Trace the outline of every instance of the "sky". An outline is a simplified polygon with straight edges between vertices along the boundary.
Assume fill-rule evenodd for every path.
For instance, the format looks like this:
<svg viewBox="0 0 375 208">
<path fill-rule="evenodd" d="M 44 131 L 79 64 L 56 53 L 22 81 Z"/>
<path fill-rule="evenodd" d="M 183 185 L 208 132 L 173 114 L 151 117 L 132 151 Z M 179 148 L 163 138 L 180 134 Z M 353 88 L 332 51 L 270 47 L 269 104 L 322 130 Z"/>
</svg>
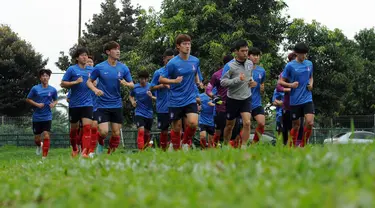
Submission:
<svg viewBox="0 0 375 208">
<path fill-rule="evenodd" d="M 77 42 L 78 36 L 78 0 L 11 0 L 0 0 L 0 24 L 4 24 L 8 25 L 23 39 L 31 43 L 36 51 L 40 53 L 49 60 L 47 67 L 51 69 L 54 73 L 61 72 L 55 65 L 61 51 L 67 52 L 72 45 Z M 370 28 L 375 26 L 375 12 L 373 12 L 375 5 L 375 0 L 356 0 L 356 2 L 339 0 L 285 0 L 289 7 L 286 13 L 293 18 L 304 18 L 308 23 L 314 19 L 331 29 L 338 28 L 342 30 L 347 37 L 352 38 L 360 30 L 364 28 Z M 85 30 L 84 23 L 89 21 L 94 13 L 100 13 L 100 4 L 104 0 L 82 0 L 82 25 Z M 153 7 L 159 11 L 162 0 L 132 0 L 133 5 L 139 4 L 144 8 Z M 62 75 L 56 74 L 51 77 L 50 84 L 60 90 L 59 85 Z"/>
</svg>

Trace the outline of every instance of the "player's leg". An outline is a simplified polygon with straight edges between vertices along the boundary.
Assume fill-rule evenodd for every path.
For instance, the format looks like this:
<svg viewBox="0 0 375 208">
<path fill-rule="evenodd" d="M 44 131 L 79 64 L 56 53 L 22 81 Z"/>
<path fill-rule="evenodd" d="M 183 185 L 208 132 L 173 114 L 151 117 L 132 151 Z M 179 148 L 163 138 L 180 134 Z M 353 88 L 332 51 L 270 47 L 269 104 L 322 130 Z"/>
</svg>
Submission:
<svg viewBox="0 0 375 208">
<path fill-rule="evenodd" d="M 50 146 L 50 134 L 52 121 L 45 121 L 40 123 L 42 123 L 42 128 L 43 134 L 42 132 L 43 137 L 42 154 L 42 158 L 46 158 L 47 157 Z"/>
<path fill-rule="evenodd" d="M 300 124 L 300 117 L 303 116 L 303 109 L 301 105 L 296 105 L 298 106 L 291 106 L 291 110 L 292 128 L 290 134 L 292 138 L 292 143 L 289 145 L 292 146 L 296 146 L 299 132 Z"/>
<path fill-rule="evenodd" d="M 282 128 L 283 142 L 283 144 L 286 145 L 288 144 L 289 136 L 289 132 L 291 131 L 292 125 L 291 115 L 289 110 L 285 110 L 284 108 L 283 112 L 282 117 L 283 130 Z"/>
<path fill-rule="evenodd" d="M 240 133 L 240 122 L 238 117 L 237 119 L 233 120 L 235 121 L 234 126 L 232 132 L 232 133 L 229 144 L 230 144 L 230 146 L 234 148 L 238 148 L 239 142 L 240 138 L 241 140 Z"/>
<path fill-rule="evenodd" d="M 184 135 L 182 143 L 191 146 L 193 139 L 194 136 L 196 132 L 196 130 L 198 126 L 198 107 L 196 103 L 193 103 L 183 107 L 183 110 L 187 118 L 185 125 L 186 129 L 184 131 Z"/>
<path fill-rule="evenodd" d="M 150 146 L 151 138 L 151 131 L 153 120 L 152 118 L 144 118 L 144 122 L 145 124 L 144 128 L 145 132 L 144 138 L 145 144 L 144 148 L 146 148 Z"/>
<path fill-rule="evenodd" d="M 80 121 L 79 113 L 77 109 L 78 108 L 69 108 L 70 131 L 69 136 L 70 134 L 70 142 L 72 147 L 72 151 L 71 155 L 74 157 L 78 155 L 78 149 L 79 131 L 79 119 Z"/>
<path fill-rule="evenodd" d="M 228 143 L 230 140 L 232 135 L 233 129 L 235 125 L 236 119 L 240 114 L 239 101 L 237 100 L 232 99 L 228 97 L 226 103 L 226 124 L 224 130 L 224 145 L 228 145 Z"/>
<path fill-rule="evenodd" d="M 311 138 L 312 131 L 314 124 L 314 114 L 315 112 L 313 103 L 312 102 L 310 103 L 306 103 L 304 106 L 304 111 L 305 123 L 304 132 L 303 134 L 301 146 L 303 147 L 308 143 L 310 136 Z"/>
<path fill-rule="evenodd" d="M 98 141 L 99 146 L 105 147 L 104 146 L 104 141 L 105 139 L 108 135 L 109 127 L 110 113 L 109 109 L 102 108 L 98 108 L 100 109 L 97 109 L 98 129 L 99 134 Z"/>
<path fill-rule="evenodd" d="M 144 126 L 145 126 L 144 118 L 140 116 L 135 116 L 134 121 L 137 127 L 138 134 L 137 139 L 137 146 L 139 150 L 143 150 L 145 145 L 145 130 Z"/>
<path fill-rule="evenodd" d="M 165 151 L 167 149 L 168 145 L 168 136 L 169 120 L 169 115 L 166 113 L 162 113 L 158 114 L 158 127 L 161 131 L 160 136 L 160 144 L 161 148 Z"/>
<path fill-rule="evenodd" d="M 215 127 L 213 126 L 207 126 L 206 130 L 208 135 L 208 146 L 209 148 L 213 147 L 215 147 L 211 145 L 214 144 Z"/>
<path fill-rule="evenodd" d="M 207 147 L 207 142 L 206 137 L 207 133 L 206 130 L 206 126 L 201 124 L 199 126 L 200 133 L 199 131 L 200 141 L 200 145 L 202 149 L 206 149 Z"/>
<path fill-rule="evenodd" d="M 251 97 L 249 97 L 249 98 L 240 102 L 239 101 L 240 109 L 240 113 L 241 115 L 243 128 L 242 129 L 242 133 L 240 133 L 242 140 L 241 139 L 242 144 L 241 148 L 246 146 L 248 142 L 250 136 L 251 120 Z"/>
<path fill-rule="evenodd" d="M 108 152 L 106 153 L 110 154 L 114 152 L 119 146 L 120 142 L 121 131 L 121 127 L 123 122 L 123 119 L 122 108 L 116 108 L 114 109 L 109 109 L 110 113 L 109 120 L 111 124 L 112 135 L 109 141 L 109 145 Z"/>
<path fill-rule="evenodd" d="M 83 128 L 82 135 L 82 147 L 83 145 L 82 156 L 84 157 L 88 157 L 89 152 L 91 145 L 91 137 L 92 119 L 93 115 L 92 110 L 93 112 L 93 107 L 81 107 L 80 109 Z"/>
<path fill-rule="evenodd" d="M 40 126 L 40 122 L 33 122 L 32 125 L 32 127 L 34 135 L 34 140 L 37 147 L 36 148 L 36 155 L 40 155 L 42 151 L 42 147 L 41 134 L 42 132 Z"/>
<path fill-rule="evenodd" d="M 226 123 L 225 112 L 217 112 L 215 117 L 214 119 L 215 127 L 215 131 L 212 142 L 214 143 L 210 144 L 214 147 L 219 143 L 221 135 L 223 134 Z"/>
<path fill-rule="evenodd" d="M 181 119 L 183 118 L 181 108 L 177 107 L 169 107 L 169 117 L 171 121 L 171 130 L 170 132 L 171 142 L 173 146 L 174 150 L 176 150 L 180 149 L 181 145 L 181 139 L 182 123 Z"/>
<path fill-rule="evenodd" d="M 94 115 L 93 123 L 92 121 L 91 136 L 90 147 L 89 152 L 90 154 L 95 152 L 96 147 L 97 149 L 97 144 L 99 135 L 98 130 L 98 123 Z"/>
<path fill-rule="evenodd" d="M 264 131 L 265 125 L 265 115 L 264 108 L 261 106 L 254 109 L 253 108 L 252 114 L 254 119 L 256 120 L 257 124 L 257 125 L 254 136 L 253 143 L 255 143 L 259 142 L 259 141 L 265 130 Z"/>
</svg>

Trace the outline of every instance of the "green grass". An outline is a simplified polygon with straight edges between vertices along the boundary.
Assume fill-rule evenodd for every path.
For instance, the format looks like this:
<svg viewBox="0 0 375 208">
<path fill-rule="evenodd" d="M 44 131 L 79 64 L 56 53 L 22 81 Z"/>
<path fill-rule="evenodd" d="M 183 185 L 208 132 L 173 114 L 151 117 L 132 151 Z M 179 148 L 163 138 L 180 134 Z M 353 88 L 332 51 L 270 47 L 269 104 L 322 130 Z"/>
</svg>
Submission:
<svg viewBox="0 0 375 208">
<path fill-rule="evenodd" d="M 375 145 L 310 146 L 304 149 L 291 149 L 279 146 L 274 147 L 258 145 L 245 150 L 217 150 L 180 152 L 155 152 L 129 153 L 119 151 L 112 155 L 102 155 L 94 159 L 70 159 L 69 149 L 51 149 L 48 159 L 42 162 L 39 157 L 35 156 L 34 149 L 7 147 L 0 148 L 0 207 L 150 207 L 281 207 L 375 207 L 374 195 L 375 197 Z"/>
</svg>

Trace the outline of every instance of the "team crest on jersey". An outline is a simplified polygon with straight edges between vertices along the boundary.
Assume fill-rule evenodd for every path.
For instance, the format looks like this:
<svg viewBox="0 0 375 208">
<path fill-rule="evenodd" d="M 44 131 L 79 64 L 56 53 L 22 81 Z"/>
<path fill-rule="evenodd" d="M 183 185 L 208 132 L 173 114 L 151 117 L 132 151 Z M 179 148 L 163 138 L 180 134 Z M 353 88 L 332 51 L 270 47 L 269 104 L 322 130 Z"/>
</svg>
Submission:
<svg viewBox="0 0 375 208">
<path fill-rule="evenodd" d="M 192 70 L 195 71 L 196 71 L 196 69 L 194 65 L 192 65 Z"/>
<path fill-rule="evenodd" d="M 260 78 L 258 79 L 262 79 L 262 75 L 260 73 L 258 77 Z"/>
<path fill-rule="evenodd" d="M 48 94 L 49 98 L 51 96 L 51 92 L 49 92 Z"/>
<path fill-rule="evenodd" d="M 88 77 L 92 76 L 91 75 L 91 73 L 88 73 Z"/>
<path fill-rule="evenodd" d="M 308 71 L 310 71 L 310 67 L 308 65 L 307 70 Z"/>
<path fill-rule="evenodd" d="M 121 78 L 121 72 L 118 72 L 118 77 Z"/>
</svg>

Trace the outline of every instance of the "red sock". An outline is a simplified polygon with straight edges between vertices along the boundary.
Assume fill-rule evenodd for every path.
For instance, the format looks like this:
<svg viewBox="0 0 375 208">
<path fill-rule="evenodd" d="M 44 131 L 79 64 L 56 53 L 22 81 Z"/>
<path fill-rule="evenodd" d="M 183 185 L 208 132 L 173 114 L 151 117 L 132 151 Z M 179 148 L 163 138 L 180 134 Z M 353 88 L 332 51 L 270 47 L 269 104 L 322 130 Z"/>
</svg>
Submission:
<svg viewBox="0 0 375 208">
<path fill-rule="evenodd" d="M 160 145 L 163 150 L 166 150 L 168 145 L 168 134 L 167 132 L 163 132 L 163 130 L 160 134 Z"/>
<path fill-rule="evenodd" d="M 304 127 L 303 136 L 301 144 L 302 148 L 303 147 L 307 144 L 310 137 L 312 133 L 312 129 L 307 127 Z"/>
<path fill-rule="evenodd" d="M 85 148 L 87 152 L 86 152 L 87 154 L 90 148 L 91 140 L 91 125 L 84 125 L 83 128 L 82 143 L 82 147 L 83 151 Z"/>
<path fill-rule="evenodd" d="M 151 137 L 150 132 L 149 130 L 145 130 L 144 137 L 144 142 L 146 148 L 148 145 L 149 145 Z"/>
<path fill-rule="evenodd" d="M 77 147 L 78 134 L 78 130 L 76 129 L 71 129 L 70 132 L 70 141 L 73 151 L 77 151 L 78 150 Z"/>
<path fill-rule="evenodd" d="M 35 140 L 36 147 L 37 146 L 39 146 L 40 148 L 41 144 L 41 140 Z"/>
<path fill-rule="evenodd" d="M 104 146 L 104 143 L 105 137 L 102 137 L 99 133 L 98 138 L 98 143 L 102 146 Z"/>
<path fill-rule="evenodd" d="M 215 147 L 216 145 L 216 143 L 217 145 L 220 139 L 220 136 L 222 135 L 215 133 L 213 139 L 213 145 L 211 146 Z"/>
<path fill-rule="evenodd" d="M 98 136 L 98 132 L 96 127 L 92 127 L 94 128 L 91 128 L 91 137 L 90 144 L 89 153 L 93 153 L 95 150 L 97 144 Z"/>
<path fill-rule="evenodd" d="M 182 143 L 184 144 L 188 144 L 191 145 L 193 136 L 194 136 L 196 129 L 197 128 L 191 128 L 190 126 L 186 126 L 183 139 Z"/>
<path fill-rule="evenodd" d="M 42 153 L 43 157 L 47 157 L 49 148 L 50 146 L 50 140 L 49 136 L 47 136 L 44 138 L 42 150 L 44 152 Z"/>
<path fill-rule="evenodd" d="M 203 149 L 206 149 L 207 147 L 207 142 L 205 137 L 200 137 L 200 144 Z"/>
<path fill-rule="evenodd" d="M 264 126 L 260 126 L 258 125 L 256 129 L 255 134 L 253 139 L 253 143 L 255 143 L 259 142 L 261 136 L 264 132 Z"/>
<path fill-rule="evenodd" d="M 137 139 L 138 149 L 141 150 L 144 148 L 144 144 L 145 134 L 144 129 L 139 129 L 138 131 L 138 135 Z"/>
<path fill-rule="evenodd" d="M 118 149 L 118 147 L 120 143 L 120 136 L 112 136 L 109 141 L 109 145 L 111 149 L 115 150 L 117 147 Z"/>
<path fill-rule="evenodd" d="M 181 143 L 181 137 L 180 132 L 176 132 L 173 130 L 171 130 L 171 141 L 173 145 L 174 150 L 176 150 L 180 149 Z"/>
<path fill-rule="evenodd" d="M 299 129 L 295 130 L 297 129 L 292 128 L 291 132 L 290 133 L 290 134 L 292 138 L 292 143 L 291 141 L 290 146 L 296 146 L 298 137 Z"/>
</svg>

